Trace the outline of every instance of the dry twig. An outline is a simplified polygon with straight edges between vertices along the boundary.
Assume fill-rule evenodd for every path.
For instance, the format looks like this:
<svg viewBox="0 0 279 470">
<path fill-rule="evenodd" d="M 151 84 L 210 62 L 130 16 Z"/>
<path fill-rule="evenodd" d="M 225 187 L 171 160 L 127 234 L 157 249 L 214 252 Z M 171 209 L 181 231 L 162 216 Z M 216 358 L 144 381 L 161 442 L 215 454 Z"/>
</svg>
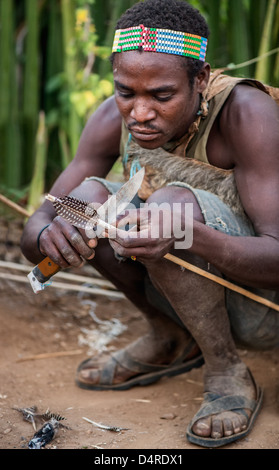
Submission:
<svg viewBox="0 0 279 470">
<path fill-rule="evenodd" d="M 34 355 L 27 356 L 22 358 L 20 358 L 15 362 L 22 362 L 32 360 L 47 359 L 49 358 L 62 357 L 74 355 L 78 355 L 84 353 L 84 351 L 82 350 L 73 350 L 71 351 L 62 351 L 49 353 L 45 353 Z"/>
</svg>

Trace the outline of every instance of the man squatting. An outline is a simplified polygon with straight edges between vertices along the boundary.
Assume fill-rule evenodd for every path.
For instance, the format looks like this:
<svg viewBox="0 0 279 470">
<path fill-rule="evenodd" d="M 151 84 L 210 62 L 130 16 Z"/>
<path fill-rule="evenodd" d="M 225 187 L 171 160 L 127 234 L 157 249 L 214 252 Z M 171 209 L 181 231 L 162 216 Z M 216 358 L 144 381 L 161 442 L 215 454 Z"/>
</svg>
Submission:
<svg viewBox="0 0 279 470">
<path fill-rule="evenodd" d="M 147 334 L 109 358 L 84 360 L 78 367 L 76 381 L 80 387 L 93 390 L 124 390 L 136 385 L 154 382 L 163 376 L 181 374 L 204 364 L 204 403 L 186 431 L 189 442 L 206 447 L 221 446 L 247 435 L 261 404 L 262 394 L 251 373 L 238 355 L 238 347 L 265 350 L 279 345 L 279 317 L 278 312 L 186 270 L 163 258 L 168 251 L 187 261 L 221 276 L 275 302 L 279 303 L 279 157 L 279 107 L 271 95 L 273 90 L 253 80 L 238 79 L 212 73 L 204 55 L 204 46 L 209 35 L 208 27 L 201 14 L 184 1 L 170 0 L 148 0 L 138 3 L 124 13 L 117 25 L 112 57 L 115 95 L 104 102 L 90 118 L 82 134 L 75 158 L 58 178 L 50 192 L 56 196 L 69 194 L 96 203 L 102 203 L 118 189 L 117 184 L 104 180 L 121 152 L 126 176 L 140 166 L 146 165 L 146 179 L 138 195 L 138 203 L 193 204 L 193 245 L 188 249 L 174 250 L 175 237 L 141 237 L 141 231 L 151 224 L 142 207 L 129 212 L 130 222 L 141 221 L 137 236 L 130 237 L 123 229 L 113 240 L 102 237 L 89 239 L 84 232 L 75 228 L 56 214 L 50 202 L 46 201 L 28 221 L 22 236 L 22 253 L 35 264 L 47 255 L 62 268 L 80 265 L 83 258 L 115 285 L 147 318 L 150 328 Z M 232 186 L 236 187 L 241 207 L 227 200 Z M 176 171 L 177 165 L 184 167 L 190 160 L 195 166 L 194 176 L 185 168 L 184 174 Z M 214 173 L 224 175 L 226 183 L 218 193 L 219 184 L 214 184 Z M 185 44 L 175 49 L 176 31 L 182 32 Z M 160 165 L 168 157 L 167 174 L 160 170 Z M 210 175 L 209 187 L 201 183 L 207 179 Z M 188 221 L 182 221 L 186 233 Z"/>
</svg>

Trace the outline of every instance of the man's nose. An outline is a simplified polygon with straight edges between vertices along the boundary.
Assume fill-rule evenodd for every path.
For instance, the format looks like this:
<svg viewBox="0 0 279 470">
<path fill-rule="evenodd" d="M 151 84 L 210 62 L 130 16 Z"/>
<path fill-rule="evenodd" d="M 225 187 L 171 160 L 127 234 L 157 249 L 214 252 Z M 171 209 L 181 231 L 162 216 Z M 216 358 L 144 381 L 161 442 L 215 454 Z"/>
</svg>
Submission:
<svg viewBox="0 0 279 470">
<path fill-rule="evenodd" d="M 150 121 L 156 118 L 156 113 L 152 106 L 151 105 L 148 100 L 138 99 L 134 101 L 132 109 L 130 114 L 131 118 L 140 123 L 144 123 L 145 122 Z"/>
</svg>

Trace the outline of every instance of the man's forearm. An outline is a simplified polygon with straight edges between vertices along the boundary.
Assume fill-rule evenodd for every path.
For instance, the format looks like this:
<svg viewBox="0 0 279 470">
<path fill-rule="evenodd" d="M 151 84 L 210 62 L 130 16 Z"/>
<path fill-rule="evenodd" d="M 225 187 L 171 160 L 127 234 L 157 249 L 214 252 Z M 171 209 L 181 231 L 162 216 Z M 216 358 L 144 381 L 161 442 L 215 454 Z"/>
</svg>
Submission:
<svg viewBox="0 0 279 470">
<path fill-rule="evenodd" d="M 49 192 L 55 196 L 61 196 L 68 195 L 72 190 L 80 185 L 85 178 L 91 176 L 106 177 L 119 155 L 119 150 L 121 131 L 121 122 L 122 120 L 113 96 L 103 103 L 93 114 L 89 119 L 83 131 L 75 158 L 58 178 Z M 56 215 L 51 202 L 45 201 L 43 204 L 29 220 L 23 232 L 21 247 L 24 255 L 31 261 L 36 263 L 42 258 L 37 245 L 37 237 L 43 227 L 50 223 Z"/>
<path fill-rule="evenodd" d="M 26 225 L 23 232 L 21 242 L 21 248 L 24 255 L 30 262 L 37 264 L 43 257 L 39 250 L 37 242 L 38 236 L 39 234 L 45 226 L 51 223 L 53 219 L 56 215 L 54 210 L 50 207 L 49 211 L 45 210 L 41 210 L 36 211 L 34 215 L 31 216 Z"/>
<path fill-rule="evenodd" d="M 24 255 L 28 260 L 34 263 L 37 263 L 43 258 L 38 248 L 38 244 L 37 242 L 38 236 L 41 231 L 46 225 L 51 223 L 56 216 L 56 213 L 51 202 L 45 201 L 39 209 L 31 216 L 24 229 L 21 244 L 21 248 Z M 50 193 L 55 196 L 61 196 L 68 195 L 71 191 L 82 183 L 87 176 L 90 176 L 91 171 L 86 171 L 86 168 L 81 165 L 72 163 L 58 178 L 50 190 Z M 96 173 L 93 169 L 93 174 Z"/>
<path fill-rule="evenodd" d="M 231 280 L 252 287 L 279 290 L 279 278 L 278 274 L 279 256 L 279 242 L 275 239 L 271 237 L 244 237 L 230 236 L 217 231 L 198 222 L 194 222 L 194 228 L 193 245 L 189 251 L 194 253 L 213 265 Z"/>
</svg>

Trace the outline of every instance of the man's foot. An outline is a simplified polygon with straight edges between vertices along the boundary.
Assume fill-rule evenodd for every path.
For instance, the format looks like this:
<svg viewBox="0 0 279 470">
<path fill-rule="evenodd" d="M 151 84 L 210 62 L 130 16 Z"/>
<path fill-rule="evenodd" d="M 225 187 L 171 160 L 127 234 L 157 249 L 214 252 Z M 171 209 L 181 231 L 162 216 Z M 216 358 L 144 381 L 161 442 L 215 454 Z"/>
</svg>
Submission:
<svg viewBox="0 0 279 470">
<path fill-rule="evenodd" d="M 93 358 L 83 361 L 80 365 L 77 372 L 76 382 L 80 387 L 90 389 L 126 389 L 132 386 L 142 384 L 142 385 L 154 382 L 165 375 L 176 375 L 203 364 L 203 358 L 195 342 L 187 334 L 181 331 L 180 338 L 172 341 L 163 339 L 152 334 L 147 334 L 133 343 L 123 350 L 119 351 L 109 358 L 105 358 L 98 360 Z"/>
<path fill-rule="evenodd" d="M 196 415 L 191 424 L 188 430 L 188 436 L 189 441 L 202 446 L 213 447 L 224 445 L 246 435 L 250 428 L 262 401 L 262 394 L 260 389 L 258 389 L 251 374 L 244 364 L 239 364 L 227 370 L 225 374 L 221 375 L 207 373 L 205 379 L 205 401 L 200 410 Z"/>
</svg>

